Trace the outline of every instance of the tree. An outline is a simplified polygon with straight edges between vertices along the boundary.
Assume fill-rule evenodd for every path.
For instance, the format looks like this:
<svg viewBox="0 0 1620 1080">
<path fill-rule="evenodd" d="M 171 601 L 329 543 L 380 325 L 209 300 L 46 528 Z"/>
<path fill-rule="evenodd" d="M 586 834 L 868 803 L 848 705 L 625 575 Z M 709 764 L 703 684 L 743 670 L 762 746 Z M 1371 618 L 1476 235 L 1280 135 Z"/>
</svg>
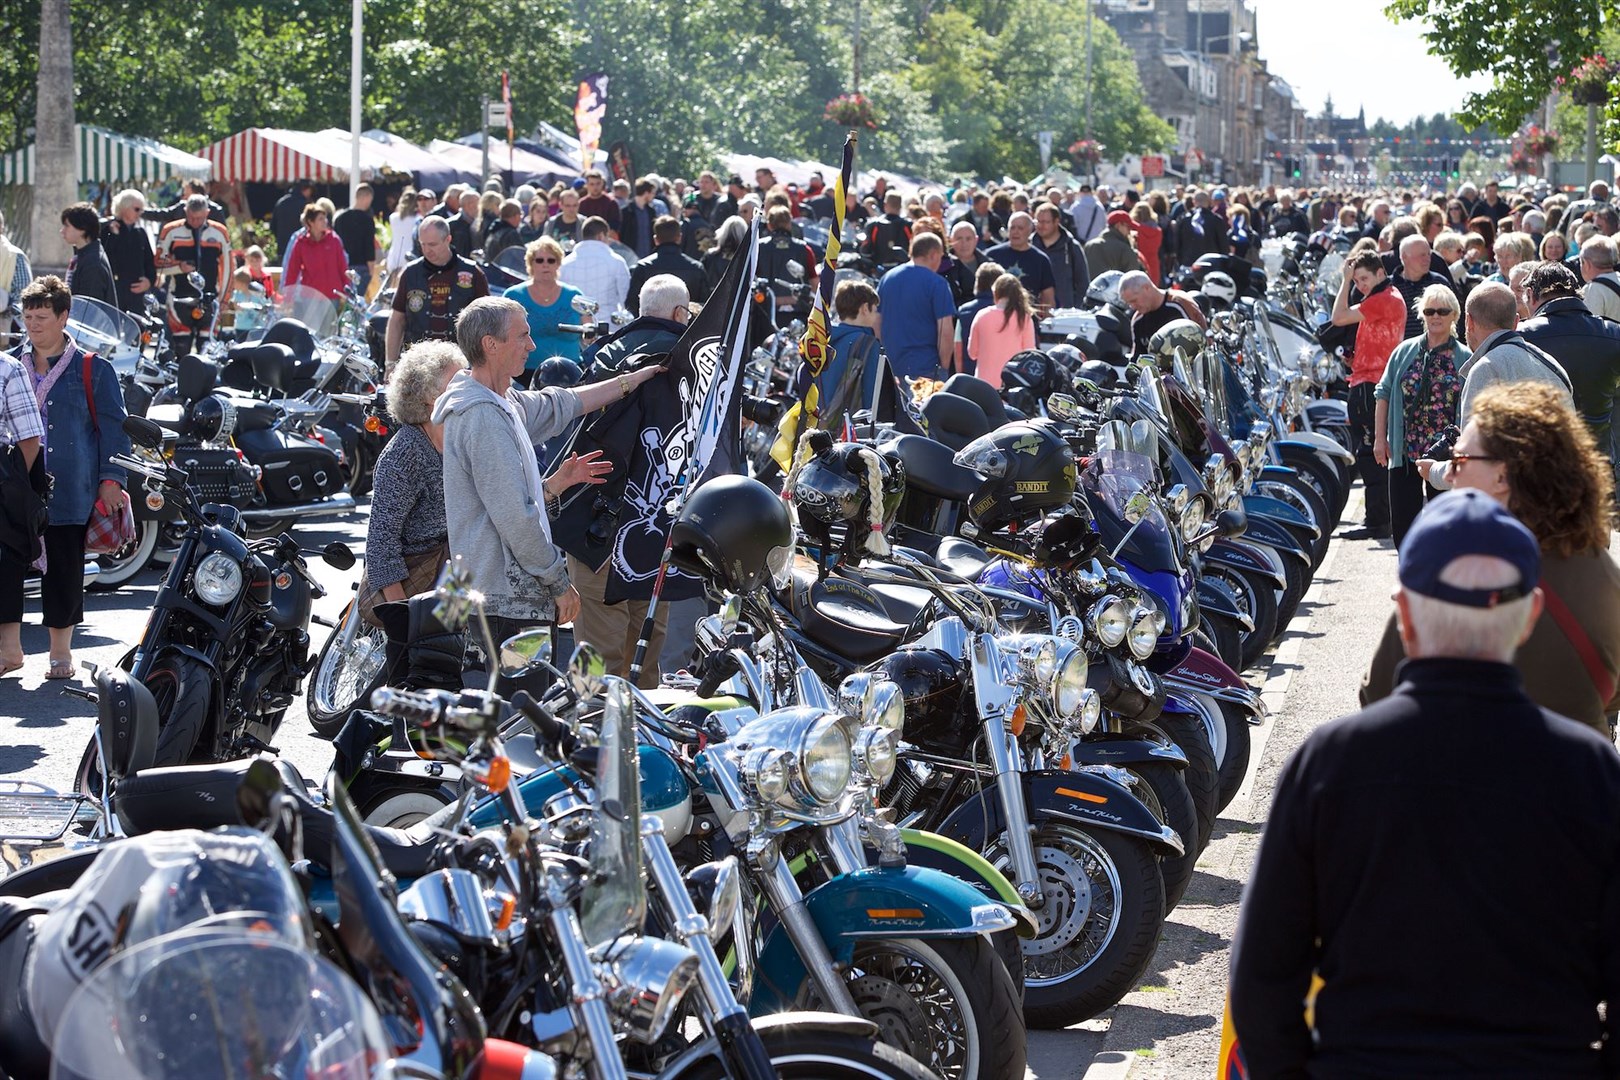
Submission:
<svg viewBox="0 0 1620 1080">
<path fill-rule="evenodd" d="M 31 255 L 36 267 L 66 267 L 70 256 L 59 230 L 60 211 L 77 200 L 77 166 L 75 154 L 74 70 L 68 0 L 44 0 L 39 21 L 38 82 Z"/>
</svg>

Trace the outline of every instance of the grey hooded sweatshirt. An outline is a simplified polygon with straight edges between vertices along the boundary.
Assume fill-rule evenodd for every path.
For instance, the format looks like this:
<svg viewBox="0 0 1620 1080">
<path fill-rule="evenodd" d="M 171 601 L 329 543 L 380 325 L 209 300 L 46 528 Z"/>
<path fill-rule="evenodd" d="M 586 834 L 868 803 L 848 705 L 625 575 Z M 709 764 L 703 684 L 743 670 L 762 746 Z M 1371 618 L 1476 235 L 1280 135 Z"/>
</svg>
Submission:
<svg viewBox="0 0 1620 1080">
<path fill-rule="evenodd" d="M 555 598 L 569 586 L 563 552 L 552 544 L 533 446 L 563 431 L 581 412 L 577 396 L 570 390 L 549 387 L 538 391 L 508 390 L 504 399 L 465 372 L 457 373 L 435 405 L 431 418 L 444 426 L 443 472 L 450 552 L 462 559 L 471 573 L 473 586 L 484 594 L 487 614 L 504 618 L 541 621 L 554 617 Z"/>
</svg>

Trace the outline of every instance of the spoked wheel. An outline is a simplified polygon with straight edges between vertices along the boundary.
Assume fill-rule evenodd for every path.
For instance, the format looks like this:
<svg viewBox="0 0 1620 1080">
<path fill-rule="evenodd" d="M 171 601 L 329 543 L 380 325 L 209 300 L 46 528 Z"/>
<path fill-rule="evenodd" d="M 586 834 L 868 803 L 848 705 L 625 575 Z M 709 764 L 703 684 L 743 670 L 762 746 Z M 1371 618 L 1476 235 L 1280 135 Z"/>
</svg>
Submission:
<svg viewBox="0 0 1620 1080">
<path fill-rule="evenodd" d="M 1311 547 L 1311 565 L 1313 570 L 1319 566 L 1326 555 L 1336 517 L 1330 513 L 1327 505 L 1313 487 L 1303 479 L 1292 483 L 1285 480 L 1263 479 L 1255 482 L 1255 492 L 1281 501 L 1299 511 L 1319 532 Z"/>
<path fill-rule="evenodd" d="M 790 1026 L 780 1026 L 760 1032 L 773 1068 L 782 1080 L 936 1080 L 935 1074 L 920 1063 L 883 1042 L 816 1027 L 800 1030 Z M 681 1069 L 668 1080 L 728 1080 L 730 1074 L 719 1056 L 709 1056 Z"/>
<path fill-rule="evenodd" d="M 1200 646 L 1219 658 L 1235 671 L 1242 671 L 1242 627 L 1233 619 L 1201 612 L 1199 633 L 1204 642 Z"/>
<path fill-rule="evenodd" d="M 1255 667 L 1264 655 L 1276 633 L 1277 613 L 1277 599 L 1274 591 L 1267 585 L 1257 584 L 1247 576 L 1231 568 L 1217 564 L 1212 564 L 1205 569 L 1206 577 L 1220 582 L 1231 592 L 1241 611 L 1252 620 L 1254 630 L 1242 632 L 1241 660 L 1240 671 Z"/>
<path fill-rule="evenodd" d="M 342 727 L 352 709 L 362 706 L 382 675 L 385 662 L 386 636 L 381 629 L 366 624 L 360 617 L 358 603 L 351 599 L 339 624 L 322 647 L 306 695 L 307 711 L 313 730 L 323 738 L 333 738 Z"/>
<path fill-rule="evenodd" d="M 1295 470 L 1300 479 L 1320 497 L 1330 516 L 1326 520 L 1329 531 L 1336 526 L 1345 504 L 1348 500 L 1348 487 L 1342 483 L 1338 469 L 1313 453 L 1303 451 L 1298 453 L 1290 452 L 1284 454 L 1284 464 Z"/>
<path fill-rule="evenodd" d="M 1134 763 L 1127 768 L 1140 781 L 1132 790 L 1154 813 L 1159 820 L 1177 832 L 1184 849 L 1181 855 L 1164 854 L 1160 856 L 1160 871 L 1164 886 L 1166 913 L 1178 905 L 1190 882 L 1201 847 L 1201 823 L 1195 801 L 1179 769 L 1169 764 Z"/>
<path fill-rule="evenodd" d="M 943 1080 L 1023 1080 L 1027 1056 L 1018 1000 L 1010 976 L 989 942 L 982 937 L 955 939 L 886 939 L 862 942 L 855 951 L 848 973 L 850 990 L 862 1015 L 878 1025 L 881 1040 L 926 1065 Z M 811 991 L 808 1004 L 815 1008 L 820 999 Z"/>
<path fill-rule="evenodd" d="M 1164 711 L 1153 721 L 1153 726 L 1159 729 L 1179 747 L 1188 760 L 1187 767 L 1179 773 L 1192 797 L 1198 820 L 1197 848 L 1201 851 L 1209 843 L 1218 809 L 1219 787 L 1219 764 L 1209 732 L 1196 716 L 1183 713 Z"/>
<path fill-rule="evenodd" d="M 135 577 L 152 562 L 163 531 L 162 523 L 148 519 L 135 521 L 135 534 L 131 541 L 117 552 L 97 556 L 99 574 L 87 587 L 91 591 L 99 592 L 115 590 Z"/>
<path fill-rule="evenodd" d="M 1090 832 L 1063 825 L 1045 825 L 1031 836 L 1044 903 L 1035 913 L 1038 923 L 1036 937 L 1023 939 L 1025 968 L 1025 1017 L 1030 1027 L 1056 1030 L 1090 1018 L 1116 1003 L 1135 987 L 1151 958 L 1165 914 L 1164 892 L 1157 854 L 1145 841 L 1104 830 Z M 1003 834 L 984 855 L 1005 874 L 1010 867 Z"/>
</svg>

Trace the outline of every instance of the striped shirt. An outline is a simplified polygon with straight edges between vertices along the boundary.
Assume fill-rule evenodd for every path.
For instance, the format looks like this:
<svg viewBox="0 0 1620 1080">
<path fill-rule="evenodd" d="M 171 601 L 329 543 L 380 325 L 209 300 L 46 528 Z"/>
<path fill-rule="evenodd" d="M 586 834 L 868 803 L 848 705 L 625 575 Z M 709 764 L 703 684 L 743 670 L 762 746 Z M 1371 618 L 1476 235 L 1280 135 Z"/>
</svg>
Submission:
<svg viewBox="0 0 1620 1080">
<path fill-rule="evenodd" d="M 43 438 L 45 431 L 40 409 L 34 392 L 32 380 L 20 361 L 10 356 L 0 355 L 0 442 L 16 444 L 30 438 Z"/>
</svg>

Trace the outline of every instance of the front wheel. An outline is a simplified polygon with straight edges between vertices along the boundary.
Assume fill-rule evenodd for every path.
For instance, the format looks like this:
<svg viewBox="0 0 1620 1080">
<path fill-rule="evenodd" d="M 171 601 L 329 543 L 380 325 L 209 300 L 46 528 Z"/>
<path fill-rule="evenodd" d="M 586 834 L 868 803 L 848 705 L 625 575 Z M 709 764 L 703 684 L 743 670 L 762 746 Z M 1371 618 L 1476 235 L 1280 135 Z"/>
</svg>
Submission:
<svg viewBox="0 0 1620 1080">
<path fill-rule="evenodd" d="M 118 551 L 97 557 L 99 571 L 96 579 L 87 586 L 87 590 L 95 592 L 112 591 L 133 579 L 152 562 L 163 531 L 163 524 L 152 519 L 135 521 L 135 534 L 131 541 Z"/>
<path fill-rule="evenodd" d="M 1087 831 L 1065 825 L 1045 824 L 1031 835 L 1043 904 L 1036 912 L 1037 935 L 1023 940 L 1026 990 L 1024 1016 L 1030 1028 L 1061 1029 L 1091 1018 L 1117 1003 L 1136 986 L 1152 957 L 1165 915 L 1164 888 L 1156 852 L 1143 840 L 1106 830 Z M 1004 833 L 983 854 L 1004 873 L 1011 872 Z"/>
<path fill-rule="evenodd" d="M 782 1080 L 936 1080 L 935 1074 L 919 1062 L 883 1042 L 815 1027 L 800 1028 L 781 1026 L 759 1033 L 775 1070 Z M 716 1056 L 703 1059 L 671 1076 L 668 1080 L 728 1080 L 729 1074 L 723 1060 Z"/>
<path fill-rule="evenodd" d="M 321 649 L 306 694 L 306 710 L 315 733 L 322 738 L 333 739 L 341 729 L 352 709 L 363 706 L 380 680 L 385 664 L 386 636 L 381 629 L 368 625 L 360 618 L 358 601 L 351 600 L 340 621 Z"/>
<path fill-rule="evenodd" d="M 1023 1080 L 1026 1066 L 1026 1040 L 1017 992 L 1002 961 L 985 937 L 937 939 L 904 938 L 863 941 L 857 945 L 848 972 L 849 988 L 861 1015 L 877 1024 L 882 1041 L 922 1063 L 942 1080 Z M 811 991 L 809 1007 L 825 1007 Z"/>
<path fill-rule="evenodd" d="M 1141 782 L 1135 793 L 1154 810 L 1156 816 L 1179 835 L 1184 849 L 1181 855 L 1164 854 L 1159 859 L 1165 894 L 1166 913 L 1177 907 L 1190 882 L 1201 847 L 1201 824 L 1195 801 L 1182 774 L 1183 770 L 1169 764 L 1139 762 L 1126 766 Z"/>
</svg>

